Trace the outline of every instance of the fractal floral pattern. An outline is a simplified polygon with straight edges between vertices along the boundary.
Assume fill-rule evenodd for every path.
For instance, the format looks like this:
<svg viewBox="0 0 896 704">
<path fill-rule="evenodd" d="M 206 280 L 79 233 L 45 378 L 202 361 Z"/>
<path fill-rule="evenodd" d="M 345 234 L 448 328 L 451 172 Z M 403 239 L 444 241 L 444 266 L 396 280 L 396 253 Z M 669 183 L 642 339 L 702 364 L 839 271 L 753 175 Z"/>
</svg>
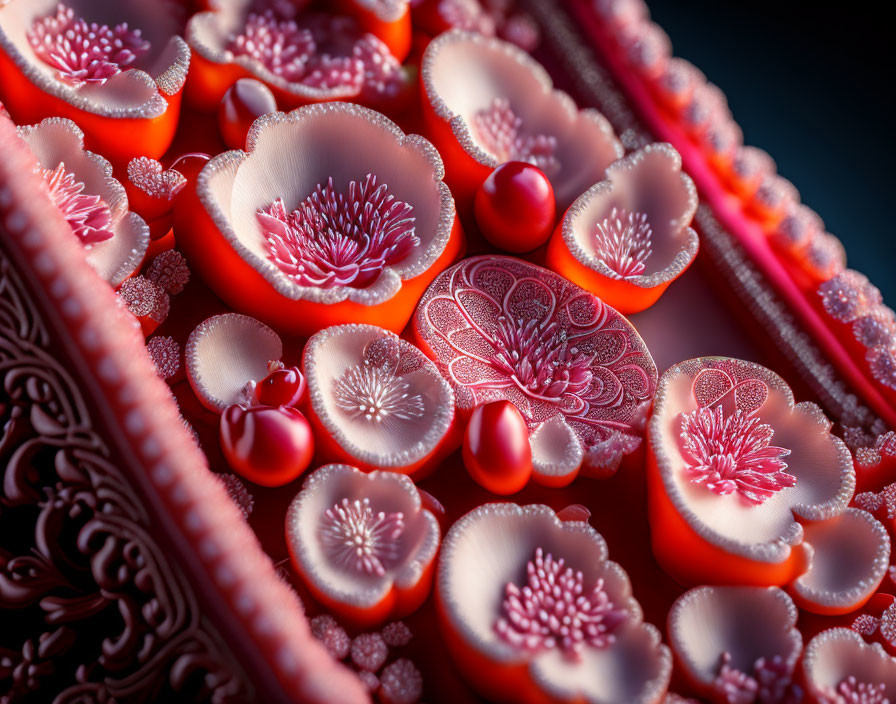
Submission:
<svg viewBox="0 0 896 704">
<path fill-rule="evenodd" d="M 615 311 L 600 300 L 551 272 L 521 261 L 509 258 L 481 257 L 466 260 L 440 276 L 420 303 L 415 327 L 453 385 L 459 406 L 470 408 L 490 400 L 509 399 L 520 409 L 529 427 L 536 470 L 553 476 L 570 474 L 583 464 L 591 474 L 615 470 L 624 455 L 632 451 L 641 443 L 638 435 L 655 388 L 656 371 L 652 359 L 634 329 Z"/>
</svg>

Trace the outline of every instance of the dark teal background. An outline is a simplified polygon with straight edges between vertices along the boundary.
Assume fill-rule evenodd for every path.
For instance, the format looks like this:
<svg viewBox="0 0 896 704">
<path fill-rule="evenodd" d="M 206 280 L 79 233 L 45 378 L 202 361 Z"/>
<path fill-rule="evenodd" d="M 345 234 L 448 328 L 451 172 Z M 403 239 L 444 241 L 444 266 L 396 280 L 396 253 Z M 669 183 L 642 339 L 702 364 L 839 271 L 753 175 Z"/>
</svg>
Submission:
<svg viewBox="0 0 896 704">
<path fill-rule="evenodd" d="M 896 115 L 890 105 L 894 97 L 894 29 L 884 2 L 843 2 L 839 4 L 764 0 L 648 0 L 652 16 L 672 39 L 674 53 L 693 62 L 726 93 L 734 116 L 744 130 L 745 143 L 766 149 L 777 162 L 779 173 L 795 183 L 805 203 L 823 217 L 829 231 L 841 239 L 847 251 L 848 265 L 867 274 L 882 291 L 890 307 L 896 307 L 896 293 L 894 213 L 896 209 L 894 189 L 894 131 Z"/>
</svg>

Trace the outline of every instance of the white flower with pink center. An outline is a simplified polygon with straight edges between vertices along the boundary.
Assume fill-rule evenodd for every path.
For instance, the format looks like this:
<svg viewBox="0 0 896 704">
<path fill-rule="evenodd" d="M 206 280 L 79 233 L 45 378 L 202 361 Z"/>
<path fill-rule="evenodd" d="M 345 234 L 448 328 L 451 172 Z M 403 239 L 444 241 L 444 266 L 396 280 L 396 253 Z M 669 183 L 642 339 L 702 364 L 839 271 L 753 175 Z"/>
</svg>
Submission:
<svg viewBox="0 0 896 704">
<path fill-rule="evenodd" d="M 37 160 L 37 168 L 43 176 L 49 197 L 84 248 L 85 257 L 101 277 L 116 287 L 135 272 L 142 261 L 149 243 L 149 230 L 142 218 L 129 211 L 127 195 L 122 185 L 114 178 L 112 165 L 99 155 L 84 149 L 84 135 L 74 122 L 61 118 L 48 118 L 36 125 L 20 126 L 17 133 L 28 145 Z"/>
<path fill-rule="evenodd" d="M 219 4 L 215 11 L 198 13 L 191 19 L 187 30 L 190 43 L 198 53 L 213 63 L 238 67 L 287 95 L 286 102 L 303 103 L 320 100 L 355 99 L 376 103 L 394 98 L 404 90 L 407 80 L 400 64 L 383 41 L 373 34 L 364 31 L 354 19 L 348 16 L 317 13 L 297 13 L 289 3 L 265 8 L 250 0 L 229 0 Z"/>
<path fill-rule="evenodd" d="M 668 623 L 669 641 L 685 679 L 701 697 L 717 704 L 782 704 L 799 701 L 794 683 L 794 669 L 802 650 L 802 637 L 796 626 L 798 611 L 792 600 L 783 590 L 776 588 L 733 586 L 705 586 L 691 589 L 676 600 L 669 612 Z"/>
<path fill-rule="evenodd" d="M 325 288 L 340 286 L 366 287 L 379 277 L 385 267 L 397 264 L 404 260 L 421 241 L 415 234 L 413 207 L 390 194 L 386 183 L 377 184 L 377 177 L 369 173 L 363 181 L 350 181 L 345 193 L 336 189 L 331 177 L 325 186 L 319 185 L 293 212 L 287 212 L 281 197 L 257 212 L 257 218 L 268 244 L 268 256 L 282 271 L 299 285 Z"/>
<path fill-rule="evenodd" d="M 425 104 L 424 115 L 431 123 L 433 139 L 442 153 L 458 154 L 463 165 L 456 175 L 463 188 L 456 197 L 464 199 L 464 190 L 478 186 L 495 167 L 509 160 L 529 161 L 542 169 L 552 184 L 559 212 L 565 211 L 574 200 L 592 185 L 604 177 L 605 169 L 625 153 L 608 121 L 594 109 L 579 109 L 569 95 L 554 89 L 549 75 L 529 54 L 513 44 L 474 32 L 453 29 L 442 33 L 426 46 L 421 68 Z M 451 159 L 447 168 L 456 168 Z"/>
<path fill-rule="evenodd" d="M 282 329 L 308 336 L 330 325 L 372 320 L 396 331 L 403 328 L 419 298 L 420 287 L 436 275 L 460 248 L 461 234 L 451 193 L 444 181 L 442 160 L 430 143 L 417 135 L 406 135 L 382 114 L 350 103 L 330 102 L 306 106 L 288 114 L 272 113 L 256 120 L 247 138 L 247 151 L 230 151 L 211 159 L 198 175 L 196 191 L 203 208 L 196 226 L 178 240 L 190 263 L 216 293 L 237 310 L 243 310 Z M 229 247 L 237 257 L 233 265 L 244 274 L 252 293 L 233 287 L 233 274 L 215 266 L 206 253 L 212 245 Z"/>
<path fill-rule="evenodd" d="M 104 84 L 149 51 L 151 44 L 142 37 L 140 29 L 131 28 L 124 22 L 113 27 L 95 22 L 89 23 L 75 14 L 72 8 L 60 3 L 53 14 L 35 20 L 27 34 L 28 41 L 38 57 L 56 70 L 60 80 L 75 87 L 89 83 Z"/>
<path fill-rule="evenodd" d="M 770 370 L 750 362 L 721 357 L 705 357 L 674 364 L 659 381 L 649 428 L 648 490 L 654 553 L 663 568 L 684 584 L 698 584 L 720 579 L 737 583 L 783 585 L 812 574 L 804 606 L 822 610 L 821 602 L 831 599 L 827 607 L 846 606 L 849 598 L 832 582 L 845 586 L 846 573 L 841 571 L 837 581 L 826 577 L 828 560 L 869 531 L 847 523 L 832 525 L 844 516 L 855 489 L 855 469 L 847 446 L 831 432 L 831 423 L 815 403 L 796 402 L 786 382 Z M 866 592 L 878 571 L 879 540 L 848 561 L 850 580 L 857 580 L 848 590 L 856 599 Z M 705 561 L 689 559 L 693 550 L 707 551 Z M 818 568 L 806 570 L 814 561 Z"/>
<path fill-rule="evenodd" d="M 672 668 L 671 656 L 657 629 L 645 622 L 624 569 L 608 559 L 608 549 L 602 537 L 583 520 L 563 520 L 547 506 L 494 503 L 479 506 L 455 522 L 443 541 L 437 576 L 437 603 L 448 649 L 465 680 L 486 700 L 500 702 L 541 701 L 644 704 L 659 702 L 667 688 Z"/>
<path fill-rule="evenodd" d="M 428 594 L 434 560 L 440 543 L 440 526 L 434 515 L 423 507 L 417 489 L 407 476 L 392 472 L 374 471 L 367 473 L 346 465 L 331 464 L 320 468 L 309 475 L 289 508 L 286 519 L 286 539 L 294 567 L 314 596 L 330 610 L 358 625 L 372 626 L 401 617 L 417 609 Z M 353 644 L 352 657 L 359 664 L 355 651 L 365 659 L 388 648 L 380 635 L 372 634 Z"/>
</svg>

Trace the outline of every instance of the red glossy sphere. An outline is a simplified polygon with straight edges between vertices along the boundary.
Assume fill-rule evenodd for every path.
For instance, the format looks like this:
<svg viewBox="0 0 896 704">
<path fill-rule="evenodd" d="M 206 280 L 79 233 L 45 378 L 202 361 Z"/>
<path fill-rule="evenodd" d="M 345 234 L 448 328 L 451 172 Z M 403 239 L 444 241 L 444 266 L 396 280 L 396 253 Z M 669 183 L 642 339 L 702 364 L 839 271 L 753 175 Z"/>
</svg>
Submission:
<svg viewBox="0 0 896 704">
<path fill-rule="evenodd" d="M 543 172 L 534 165 L 523 162 L 507 162 L 497 167 L 481 185 L 476 194 L 474 204 L 475 218 L 482 233 L 491 244 L 505 251 L 519 253 L 532 251 L 546 242 L 554 227 L 556 216 L 556 205 L 553 189 L 550 182 Z"/>
<path fill-rule="evenodd" d="M 195 153 L 186 153 L 179 156 L 170 164 L 168 168 L 176 170 L 182 174 L 189 182 L 194 183 L 199 173 L 210 160 L 210 156 L 205 153 L 197 152 Z M 179 193 L 183 193 L 186 189 L 182 189 Z"/>
<path fill-rule="evenodd" d="M 462 452 L 465 465 L 472 478 L 484 488 L 495 494 L 506 495 L 519 491 L 527 484 L 532 472 L 532 457 L 526 422 L 516 406 L 509 401 L 501 400 L 480 405 L 474 409 L 466 429 Z"/>
<path fill-rule="evenodd" d="M 227 462 L 235 473 L 259 485 L 270 487 L 282 486 L 294 480 L 310 465 L 314 450 L 314 441 L 310 425 L 304 415 L 296 409 L 289 407 L 256 406 L 247 408 L 237 405 L 230 405 L 222 414 L 220 424 L 220 445 Z"/>
<path fill-rule="evenodd" d="M 259 117 L 277 110 L 276 100 L 270 89 L 258 80 L 243 77 L 235 82 L 224 95 L 218 109 L 218 123 L 220 135 L 227 146 L 233 149 L 244 149 L 248 132 L 254 121 Z"/>
<path fill-rule="evenodd" d="M 255 397 L 258 404 L 268 406 L 297 406 L 303 398 L 307 387 L 304 376 L 297 367 L 289 367 L 275 370 L 256 385 L 255 392 Z"/>
</svg>

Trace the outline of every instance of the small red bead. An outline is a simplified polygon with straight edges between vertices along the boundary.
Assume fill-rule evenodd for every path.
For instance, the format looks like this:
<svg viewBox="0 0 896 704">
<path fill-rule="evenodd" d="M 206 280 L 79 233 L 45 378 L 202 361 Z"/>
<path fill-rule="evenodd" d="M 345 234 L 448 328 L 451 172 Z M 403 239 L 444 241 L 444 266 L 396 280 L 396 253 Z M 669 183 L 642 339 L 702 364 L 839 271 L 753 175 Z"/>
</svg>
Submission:
<svg viewBox="0 0 896 704">
<path fill-rule="evenodd" d="M 244 149 L 247 135 L 254 121 L 259 117 L 277 110 L 276 100 L 270 89 L 260 81 L 249 78 L 243 78 L 236 81 L 227 91 L 223 97 L 218 110 L 218 123 L 220 135 L 227 146 L 233 149 Z"/>
<path fill-rule="evenodd" d="M 233 471 L 246 479 L 262 486 L 275 487 L 284 485 L 294 480 L 306 470 L 311 462 L 314 450 L 314 441 L 310 425 L 304 415 L 296 409 L 289 407 L 252 406 L 248 408 L 238 405 L 233 405 L 224 410 L 220 423 L 220 445 L 226 460 Z"/>
<path fill-rule="evenodd" d="M 289 367 L 275 370 L 256 385 L 255 392 L 255 397 L 258 404 L 268 406 L 296 406 L 302 401 L 307 387 L 304 376 L 297 367 Z"/>
<path fill-rule="evenodd" d="M 532 251 L 546 242 L 554 227 L 556 216 L 556 205 L 553 189 L 549 180 L 542 171 L 532 164 L 521 162 L 507 162 L 497 167 L 480 186 L 475 197 L 474 210 L 477 223 L 482 233 L 491 244 L 505 251 L 519 253 Z"/>
<path fill-rule="evenodd" d="M 194 153 L 186 153 L 179 156 L 170 164 L 168 168 L 176 170 L 184 176 L 188 182 L 195 184 L 195 180 L 199 173 L 210 160 L 210 156 L 205 153 L 198 152 Z"/>
<path fill-rule="evenodd" d="M 480 405 L 474 409 L 466 429 L 462 453 L 465 465 L 472 478 L 484 488 L 495 494 L 506 495 L 515 493 L 525 486 L 532 474 L 532 453 L 525 419 L 514 404 L 504 399 Z"/>
</svg>

